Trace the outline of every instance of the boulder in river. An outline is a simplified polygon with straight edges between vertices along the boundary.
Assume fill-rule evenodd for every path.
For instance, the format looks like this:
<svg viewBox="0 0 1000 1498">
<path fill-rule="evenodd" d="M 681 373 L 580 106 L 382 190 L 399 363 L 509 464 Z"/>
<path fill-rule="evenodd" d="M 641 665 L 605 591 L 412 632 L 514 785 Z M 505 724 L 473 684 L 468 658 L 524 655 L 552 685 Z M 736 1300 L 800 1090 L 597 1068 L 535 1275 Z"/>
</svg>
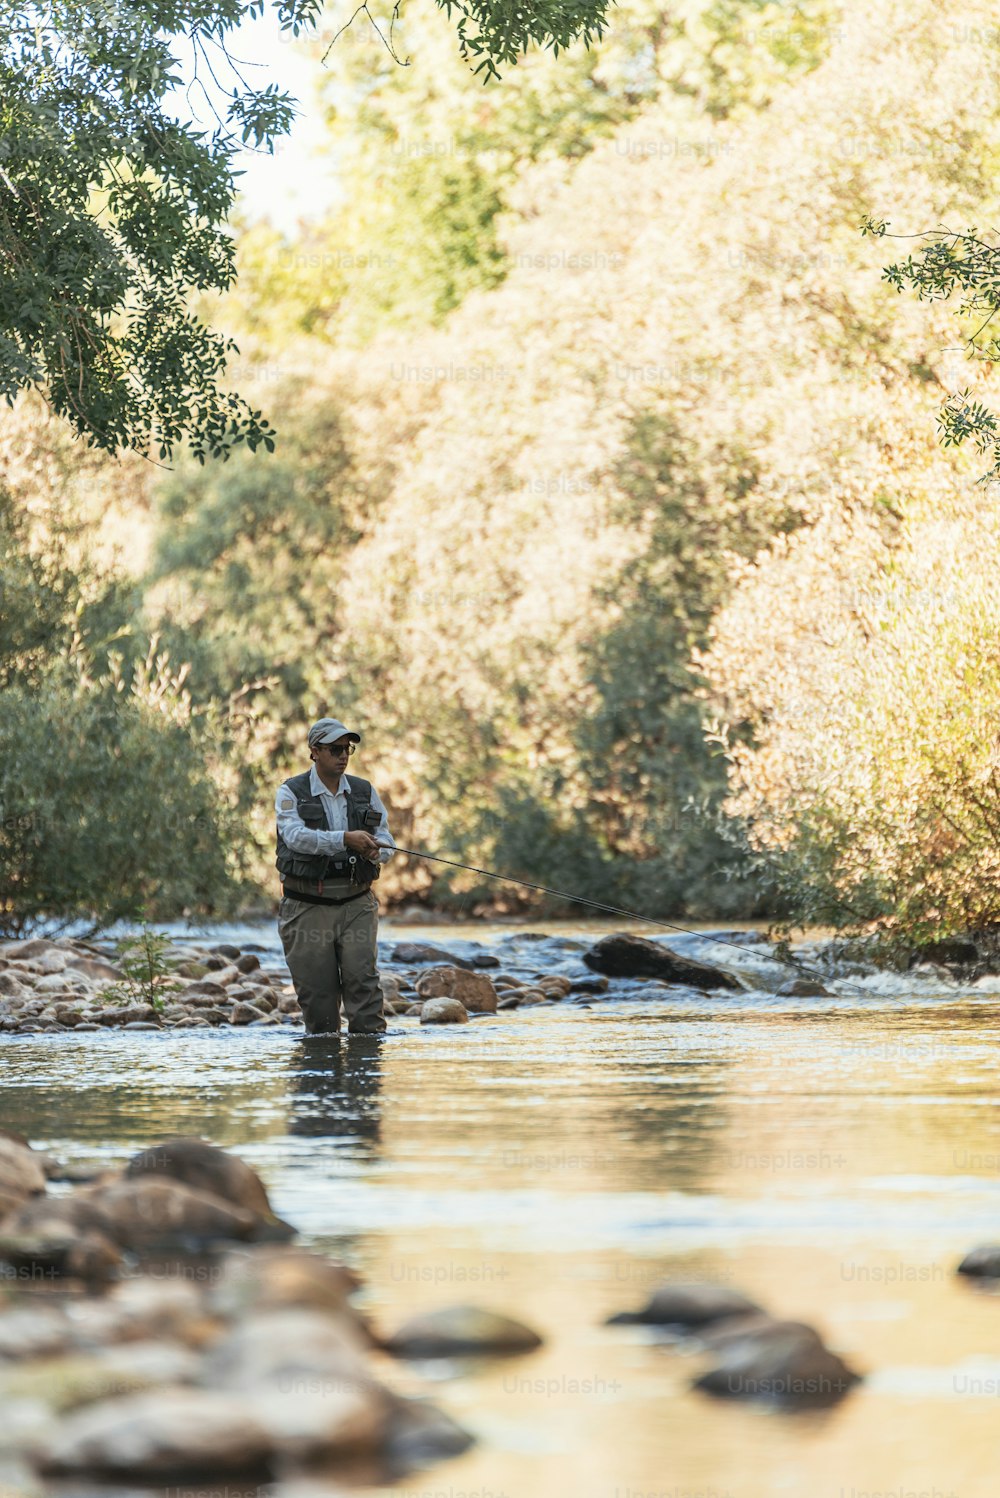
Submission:
<svg viewBox="0 0 1000 1498">
<path fill-rule="evenodd" d="M 125 1248 L 177 1248 L 183 1251 L 194 1251 L 221 1240 L 248 1241 L 259 1237 L 265 1224 L 259 1215 L 208 1191 L 198 1190 L 176 1179 L 140 1176 L 136 1178 L 127 1177 L 85 1188 L 75 1196 L 98 1214 L 105 1235 Z"/>
<path fill-rule="evenodd" d="M 483 973 L 469 971 L 450 965 L 445 965 L 432 968 L 421 975 L 416 984 L 416 990 L 421 999 L 445 997 L 458 999 L 469 1013 L 495 1013 L 497 1008 L 497 992 L 491 979 Z"/>
<path fill-rule="evenodd" d="M 542 1345 L 543 1338 L 531 1328 L 513 1318 L 479 1307 L 462 1305 L 447 1307 L 413 1317 L 382 1343 L 385 1349 L 394 1355 L 411 1358 L 435 1358 L 484 1354 L 512 1354 L 533 1350 Z"/>
<path fill-rule="evenodd" d="M 626 934 L 614 934 L 603 938 L 583 956 L 583 962 L 592 970 L 612 978 L 659 978 L 669 983 L 689 985 L 701 989 L 723 989 L 743 991 L 743 985 L 734 976 L 720 968 L 680 956 L 664 944 Z"/>
<path fill-rule="evenodd" d="M 835 995 L 818 980 L 804 977 L 798 977 L 783 984 L 777 990 L 777 995 L 781 997 L 809 998 L 816 997 L 835 997 Z"/>
<path fill-rule="evenodd" d="M 469 1019 L 468 1011 L 459 999 L 448 997 L 427 999 L 418 1010 L 422 1025 L 459 1024 L 467 1023 Z"/>
<path fill-rule="evenodd" d="M 988 1279 L 1000 1279 L 1000 1244 L 986 1244 L 978 1246 L 966 1254 L 957 1267 L 957 1273 L 968 1277 Z"/>
<path fill-rule="evenodd" d="M 255 1171 L 238 1157 L 196 1137 L 181 1136 L 168 1139 L 139 1153 L 130 1160 L 124 1172 L 127 1178 L 153 1177 L 168 1178 L 213 1195 L 255 1214 L 274 1230 L 272 1237 L 283 1238 L 294 1236 L 294 1229 L 274 1216 L 263 1182 Z"/>
<path fill-rule="evenodd" d="M 238 1395 L 185 1388 L 169 1388 L 96 1402 L 70 1415 L 42 1445 L 37 1457 L 42 1470 L 55 1474 L 83 1474 L 114 1479 L 161 1479 L 216 1475 L 266 1477 L 272 1475 L 273 1438 L 260 1414 Z"/>
<path fill-rule="evenodd" d="M 349 1315 L 361 1328 L 365 1325 L 349 1305 L 349 1296 L 361 1285 L 358 1277 L 348 1268 L 306 1249 L 268 1246 L 227 1254 L 218 1282 L 211 1292 L 211 1306 L 220 1313 L 233 1316 L 251 1309 L 295 1308 Z"/>
<path fill-rule="evenodd" d="M 694 1327 L 701 1327 L 728 1318 L 755 1315 L 761 1312 L 761 1308 L 740 1292 L 728 1287 L 709 1282 L 672 1282 L 656 1287 L 644 1308 L 634 1312 L 620 1312 L 608 1318 L 607 1324 L 637 1324 Z"/>
<path fill-rule="evenodd" d="M 815 1329 L 803 1323 L 773 1320 L 761 1315 L 729 1330 L 723 1326 L 715 1340 L 714 1365 L 694 1380 L 694 1387 L 722 1397 L 749 1400 L 762 1400 L 792 1408 L 822 1408 L 838 1403 L 860 1379 L 837 1354 L 827 1348 Z"/>
<path fill-rule="evenodd" d="M 0 1130 L 0 1217 L 30 1196 L 45 1193 L 47 1180 L 45 1169 L 46 1156 L 35 1153 L 26 1140 Z"/>
</svg>

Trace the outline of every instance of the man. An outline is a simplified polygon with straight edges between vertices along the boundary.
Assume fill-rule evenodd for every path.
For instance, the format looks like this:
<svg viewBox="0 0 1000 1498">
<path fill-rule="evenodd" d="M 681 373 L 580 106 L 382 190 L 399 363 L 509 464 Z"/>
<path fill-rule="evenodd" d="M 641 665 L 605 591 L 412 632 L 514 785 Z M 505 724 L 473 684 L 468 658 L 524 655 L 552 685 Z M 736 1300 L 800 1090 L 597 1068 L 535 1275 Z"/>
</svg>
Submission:
<svg viewBox="0 0 1000 1498">
<path fill-rule="evenodd" d="M 309 1034 L 339 1032 L 342 998 L 352 1034 L 380 1033 L 386 1029 L 377 969 L 377 901 L 370 887 L 395 849 L 383 804 L 369 782 L 345 771 L 360 736 L 338 720 L 322 717 L 307 733 L 312 769 L 283 781 L 276 795 L 277 865 L 284 886 L 278 914 L 279 934 Z"/>
</svg>

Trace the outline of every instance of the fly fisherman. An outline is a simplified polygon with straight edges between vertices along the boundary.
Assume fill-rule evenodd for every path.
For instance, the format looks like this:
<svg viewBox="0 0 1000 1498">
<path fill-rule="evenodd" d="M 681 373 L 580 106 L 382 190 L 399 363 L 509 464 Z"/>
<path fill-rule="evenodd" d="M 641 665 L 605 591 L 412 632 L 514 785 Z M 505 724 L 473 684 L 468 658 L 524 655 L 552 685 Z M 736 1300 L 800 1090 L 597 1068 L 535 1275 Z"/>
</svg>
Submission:
<svg viewBox="0 0 1000 1498">
<path fill-rule="evenodd" d="M 369 781 L 345 772 L 360 735 L 333 718 L 322 718 L 310 727 L 307 740 L 313 768 L 283 781 L 276 795 L 277 865 L 284 889 L 278 912 L 279 934 L 309 1034 L 339 1032 L 342 997 L 351 1033 L 378 1033 L 386 1030 L 377 967 L 378 902 L 370 887 L 395 849 L 383 804 Z"/>
</svg>

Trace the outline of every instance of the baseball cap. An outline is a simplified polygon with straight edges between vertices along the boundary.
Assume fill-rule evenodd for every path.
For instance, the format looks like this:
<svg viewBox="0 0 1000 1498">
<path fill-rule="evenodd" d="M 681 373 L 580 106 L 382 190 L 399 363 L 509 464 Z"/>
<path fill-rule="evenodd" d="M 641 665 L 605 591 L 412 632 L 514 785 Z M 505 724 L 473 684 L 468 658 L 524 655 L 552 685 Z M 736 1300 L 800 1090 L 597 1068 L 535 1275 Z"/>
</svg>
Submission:
<svg viewBox="0 0 1000 1498">
<path fill-rule="evenodd" d="M 350 730 L 340 721 L 329 717 L 325 717 L 316 721 L 309 729 L 307 741 L 310 747 L 319 744 L 329 743 L 344 737 L 359 743 L 361 736 L 357 732 Z"/>
</svg>

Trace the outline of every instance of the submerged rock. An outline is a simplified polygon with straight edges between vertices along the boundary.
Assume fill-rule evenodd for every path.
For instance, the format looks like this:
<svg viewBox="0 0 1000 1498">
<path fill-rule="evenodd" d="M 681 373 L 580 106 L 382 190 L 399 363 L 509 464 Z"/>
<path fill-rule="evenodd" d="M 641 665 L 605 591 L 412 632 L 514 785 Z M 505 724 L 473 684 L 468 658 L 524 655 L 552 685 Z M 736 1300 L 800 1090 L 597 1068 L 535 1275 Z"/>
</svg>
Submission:
<svg viewBox="0 0 1000 1498">
<path fill-rule="evenodd" d="M 686 984 L 702 989 L 726 989 L 743 992 L 743 985 L 732 975 L 720 968 L 680 956 L 664 944 L 625 934 L 606 936 L 582 956 L 583 963 L 594 971 L 613 978 L 651 977 L 661 979 L 669 983 Z"/>
<path fill-rule="evenodd" d="M 435 964 L 446 964 L 467 969 L 472 969 L 472 963 L 454 954 L 431 944 L 414 942 L 404 942 L 396 945 L 390 955 L 390 959 L 395 962 L 408 965 Z"/>
<path fill-rule="evenodd" d="M 394 1355 L 411 1358 L 443 1357 L 483 1353 L 506 1354 L 530 1351 L 542 1345 L 543 1338 L 528 1326 L 502 1314 L 474 1306 L 452 1306 L 413 1317 L 382 1343 L 385 1349 Z"/>
<path fill-rule="evenodd" d="M 656 1287 L 644 1308 L 633 1312 L 620 1312 L 608 1318 L 607 1324 L 636 1324 L 699 1327 L 728 1318 L 757 1315 L 762 1309 L 739 1291 L 709 1282 L 675 1282 Z"/>
</svg>

